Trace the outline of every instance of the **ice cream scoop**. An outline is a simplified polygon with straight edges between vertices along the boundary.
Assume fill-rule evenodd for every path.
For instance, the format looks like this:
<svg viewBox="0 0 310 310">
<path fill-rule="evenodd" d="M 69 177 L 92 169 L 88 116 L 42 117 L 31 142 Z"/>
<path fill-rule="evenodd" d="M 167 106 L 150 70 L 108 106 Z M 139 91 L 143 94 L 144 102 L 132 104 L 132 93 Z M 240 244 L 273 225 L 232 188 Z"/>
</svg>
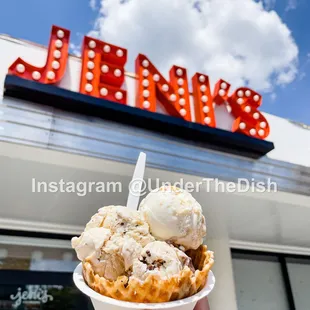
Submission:
<svg viewBox="0 0 310 310">
<path fill-rule="evenodd" d="M 174 248 L 179 259 L 184 269 L 185 265 L 186 266 L 193 272 L 195 272 L 195 269 L 192 262 L 192 259 L 182 251 L 175 247 Z"/>
<path fill-rule="evenodd" d="M 114 234 L 118 234 L 132 238 L 143 246 L 147 245 L 146 244 L 155 240 L 150 233 L 149 226 L 144 220 L 139 212 L 122 206 L 105 206 L 107 207 L 100 208 L 87 224 L 85 230 L 95 227 L 101 227 L 109 229 Z"/>
<path fill-rule="evenodd" d="M 116 234 L 111 237 L 102 247 L 100 253 L 94 252 L 93 255 L 87 258 L 86 261 L 89 261 L 93 267 L 95 273 L 111 281 L 117 280 L 118 276 L 125 275 L 127 271 L 131 268 L 135 259 L 138 258 L 142 250 L 142 246 L 133 239 L 125 236 L 125 237 Z"/>
<path fill-rule="evenodd" d="M 71 241 L 71 245 L 76 251 L 78 259 L 82 261 L 93 254 L 97 256 L 100 254 L 101 249 L 107 240 L 111 238 L 111 234 L 110 230 L 100 227 L 95 227 L 87 230 L 82 233 L 80 237 L 73 237 Z"/>
<path fill-rule="evenodd" d="M 145 280 L 149 275 L 154 274 L 158 275 L 162 278 L 168 278 L 179 273 L 183 269 L 184 265 L 177 254 L 177 249 L 169 245 L 165 242 L 159 241 L 155 241 L 146 245 L 143 249 L 139 258 L 135 259 L 133 265 L 133 269 L 132 276 L 137 278 L 141 280 Z"/>
<path fill-rule="evenodd" d="M 92 265 L 95 272 L 109 280 L 116 280 L 118 276 L 124 275 L 132 266 L 134 260 L 141 254 L 142 246 L 132 238 L 118 234 L 112 235 L 110 230 L 102 227 L 94 227 L 96 228 L 91 228 L 83 232 L 80 237 L 74 237 L 71 242 L 73 247 L 76 251 L 78 258 L 82 261 L 89 261 Z"/>
<path fill-rule="evenodd" d="M 203 243 L 203 238 L 206 234 L 206 228 L 205 219 L 202 213 L 202 209 L 199 203 L 195 200 L 191 194 L 184 190 L 173 186 L 164 186 L 149 193 L 143 200 L 140 205 L 139 210 L 142 214 L 144 218 L 149 225 L 151 233 L 156 239 L 173 242 L 175 244 L 183 246 L 185 250 L 190 249 L 196 249 Z"/>
<path fill-rule="evenodd" d="M 139 256 L 142 250 L 143 246 L 155 240 L 150 233 L 148 224 L 143 219 L 140 212 L 121 206 L 108 206 L 100 209 L 98 211 L 87 224 L 84 231 L 80 237 L 74 237 L 72 240 L 72 247 L 76 250 L 78 258 L 82 261 L 89 261 L 92 265 L 95 272 L 99 275 L 104 277 L 109 280 L 116 280 L 118 276 L 123 275 L 133 266 L 133 260 Z"/>
</svg>

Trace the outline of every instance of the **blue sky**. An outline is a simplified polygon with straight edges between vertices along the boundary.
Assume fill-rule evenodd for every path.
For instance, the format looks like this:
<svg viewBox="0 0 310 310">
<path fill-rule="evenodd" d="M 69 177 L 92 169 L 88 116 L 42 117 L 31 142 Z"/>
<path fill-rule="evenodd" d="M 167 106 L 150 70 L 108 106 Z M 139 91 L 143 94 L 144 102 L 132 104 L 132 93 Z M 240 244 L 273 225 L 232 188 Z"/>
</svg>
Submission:
<svg viewBox="0 0 310 310">
<path fill-rule="evenodd" d="M 0 17 L 0 33 L 8 34 L 14 37 L 28 40 L 42 44 L 47 45 L 49 38 L 50 29 L 53 24 L 61 26 L 71 30 L 72 35 L 71 39 L 73 43 L 80 45 L 82 40 L 83 35 L 94 29 L 94 25 L 98 14 L 98 8 L 91 8 L 89 0 L 55 0 L 51 1 L 35 0 L 11 0 L 1 2 Z M 310 28 L 310 1 L 306 0 L 265 0 L 264 3 L 266 10 L 275 10 L 284 24 L 288 27 L 297 46 L 299 51 L 298 58 L 298 72 L 293 82 L 285 85 L 274 85 L 272 92 L 263 93 L 263 103 L 261 110 L 282 117 L 291 119 L 303 123 L 310 124 L 310 39 L 308 31 Z M 93 0 L 93 4 L 100 5 Z M 124 48 L 129 46 L 122 45 Z"/>
</svg>

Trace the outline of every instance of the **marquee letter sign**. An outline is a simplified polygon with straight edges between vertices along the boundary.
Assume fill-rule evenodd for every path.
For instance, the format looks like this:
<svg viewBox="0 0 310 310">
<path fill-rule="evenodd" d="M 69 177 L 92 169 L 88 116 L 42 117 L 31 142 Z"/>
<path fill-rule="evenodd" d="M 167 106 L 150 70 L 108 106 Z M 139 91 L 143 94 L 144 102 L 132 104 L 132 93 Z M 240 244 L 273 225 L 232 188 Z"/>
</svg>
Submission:
<svg viewBox="0 0 310 310">
<path fill-rule="evenodd" d="M 44 67 L 39 68 L 24 61 L 23 59 L 19 58 L 9 67 L 9 73 L 15 75 L 22 77 L 26 79 L 34 80 L 46 84 L 54 84 L 59 83 L 62 79 L 64 75 L 66 68 L 68 56 L 68 47 L 69 43 L 70 31 L 59 27 L 53 26 L 52 28 L 50 40 L 48 49 L 48 53 L 46 63 Z"/>
<path fill-rule="evenodd" d="M 197 72 L 192 78 L 192 97 L 191 97 L 186 69 L 178 66 L 172 66 L 169 72 L 169 81 L 167 81 L 147 56 L 139 54 L 135 61 L 136 81 L 136 90 L 135 99 L 136 107 L 145 110 L 156 113 L 157 102 L 161 104 L 169 115 L 181 118 L 188 122 L 194 122 L 211 127 L 216 127 L 216 118 L 214 109 L 215 105 L 225 105 L 228 112 L 235 118 L 232 128 L 232 132 L 238 132 L 259 139 L 264 139 L 269 135 L 270 129 L 266 119 L 258 109 L 262 102 L 262 97 L 256 92 L 246 87 L 238 88 L 229 95 L 231 85 L 226 80 L 219 80 L 215 85 L 214 91 L 211 90 L 209 76 Z M 82 54 L 82 63 L 79 93 L 123 104 L 127 104 L 127 91 L 122 88 L 125 80 L 125 66 L 127 59 L 127 50 L 123 48 L 86 36 L 83 41 Z M 19 58 L 9 67 L 9 74 L 16 75 L 25 79 L 32 80 L 45 84 L 59 84 L 64 75 L 68 58 L 68 50 L 70 31 L 53 25 L 45 67 L 40 68 L 36 67 Z"/>
<path fill-rule="evenodd" d="M 208 76 L 202 74 L 196 73 L 192 78 L 193 92 L 193 96 L 195 104 L 195 112 L 196 122 L 197 122 L 203 125 L 207 125 L 211 127 L 216 127 L 216 123 L 214 110 L 213 103 L 213 97 L 211 91 L 210 84 Z"/>
<path fill-rule="evenodd" d="M 156 113 L 156 104 L 157 100 L 161 103 L 170 115 L 181 117 L 188 121 L 192 121 L 190 110 L 189 93 L 186 69 L 175 66 L 172 67 L 169 73 L 170 77 L 170 82 L 167 81 L 145 55 L 139 54 L 136 60 L 136 75 L 138 76 L 137 83 L 137 87 L 136 106 L 142 109 L 145 109 Z"/>
<path fill-rule="evenodd" d="M 270 130 L 269 125 L 265 117 L 258 111 L 258 107 L 261 105 L 262 99 L 260 95 L 252 90 L 248 88 L 242 87 L 244 88 L 239 88 L 227 99 L 232 109 L 232 113 L 236 119 L 235 120 L 233 126 L 232 131 L 239 131 L 245 134 L 252 136 L 260 137 L 262 139 L 266 138 L 269 134 Z"/>
<path fill-rule="evenodd" d="M 83 44 L 81 77 L 80 86 L 80 92 L 89 95 L 106 99 L 111 101 L 115 101 L 119 103 L 126 104 L 126 91 L 121 89 L 124 82 L 125 73 L 124 66 L 127 60 L 127 50 L 86 36 L 85 35 Z"/>
</svg>

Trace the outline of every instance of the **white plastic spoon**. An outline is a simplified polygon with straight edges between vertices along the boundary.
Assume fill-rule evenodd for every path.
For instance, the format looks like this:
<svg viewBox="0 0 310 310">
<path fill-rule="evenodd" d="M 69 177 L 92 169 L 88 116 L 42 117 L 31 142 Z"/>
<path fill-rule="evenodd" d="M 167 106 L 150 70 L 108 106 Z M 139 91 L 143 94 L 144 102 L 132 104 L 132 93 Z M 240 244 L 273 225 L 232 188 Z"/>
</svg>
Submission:
<svg viewBox="0 0 310 310">
<path fill-rule="evenodd" d="M 143 180 L 145 168 L 146 160 L 146 154 L 142 152 L 140 152 L 135 168 L 132 180 L 130 183 L 129 189 L 129 193 L 127 201 L 127 207 L 133 210 L 137 210 L 139 202 L 141 191 Z M 133 190 L 132 185 L 134 185 L 134 189 Z"/>
</svg>

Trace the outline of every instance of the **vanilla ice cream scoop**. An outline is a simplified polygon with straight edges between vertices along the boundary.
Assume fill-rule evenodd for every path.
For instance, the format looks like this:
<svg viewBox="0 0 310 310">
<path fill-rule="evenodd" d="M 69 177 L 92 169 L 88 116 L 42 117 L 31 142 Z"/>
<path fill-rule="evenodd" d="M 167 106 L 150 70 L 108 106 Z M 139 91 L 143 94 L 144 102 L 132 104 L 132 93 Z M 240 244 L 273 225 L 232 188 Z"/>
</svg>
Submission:
<svg viewBox="0 0 310 310">
<path fill-rule="evenodd" d="M 161 241 L 155 241 L 150 243 L 144 247 L 139 258 L 135 259 L 133 265 L 133 269 L 132 276 L 141 280 L 145 280 L 149 275 L 154 274 L 158 275 L 162 278 L 168 278 L 179 273 L 183 268 L 184 266 L 179 258 L 177 254 L 177 249 L 169 245 L 165 242 Z"/>
<path fill-rule="evenodd" d="M 190 249 L 197 249 L 203 242 L 203 238 L 206 234 L 206 228 L 205 219 L 202 213 L 202 209 L 199 203 L 195 200 L 191 194 L 184 190 L 173 186 L 164 186 L 149 193 L 141 203 L 139 209 L 146 221 L 149 225 L 151 234 L 157 239 L 172 242 L 175 244 L 183 246 L 185 250 Z"/>
<path fill-rule="evenodd" d="M 111 234 L 110 230 L 100 227 L 94 227 L 96 228 L 91 228 L 83 232 L 80 237 L 73 237 L 71 241 L 72 249 L 73 247 L 76 251 L 78 259 L 82 261 L 88 257 L 94 254 L 97 256 L 100 255 L 101 249 L 107 240 L 111 238 Z"/>
<path fill-rule="evenodd" d="M 156 240 L 151 236 L 148 224 L 143 219 L 140 212 L 121 206 L 105 206 L 107 207 L 100 208 L 87 224 L 85 229 L 86 231 L 94 227 L 101 227 L 106 228 L 111 230 L 112 234 L 118 234 L 132 238 L 143 246 L 150 242 Z"/>
<path fill-rule="evenodd" d="M 144 246 L 155 240 L 153 236 L 151 236 L 148 224 L 144 220 L 140 212 L 121 206 L 109 206 L 99 209 L 87 224 L 84 231 L 80 237 L 74 237 L 72 240 L 72 247 L 76 250 L 78 258 L 82 261 L 89 261 L 92 265 L 95 272 L 99 275 L 104 277 L 109 280 L 116 280 L 118 276 L 124 275 L 128 270 L 132 268 L 133 262 L 140 254 Z"/>
<path fill-rule="evenodd" d="M 80 237 L 74 237 L 71 242 L 73 247 L 76 251 L 79 260 L 84 261 L 89 261 L 92 265 L 95 272 L 109 280 L 116 280 L 118 276 L 124 275 L 132 266 L 134 260 L 140 256 L 142 250 L 142 246 L 132 238 L 118 234 L 112 235 L 110 230 L 102 227 L 94 227 L 83 232 Z"/>
<path fill-rule="evenodd" d="M 89 259 L 93 267 L 94 272 L 100 276 L 102 276 L 109 280 L 113 281 L 117 279 L 118 276 L 125 275 L 127 271 L 131 268 L 135 259 L 139 257 L 142 250 L 142 246 L 133 239 L 128 237 L 124 237 L 117 234 L 112 236 L 110 240 L 107 241 L 101 249 L 100 254 L 94 253 Z"/>
</svg>

